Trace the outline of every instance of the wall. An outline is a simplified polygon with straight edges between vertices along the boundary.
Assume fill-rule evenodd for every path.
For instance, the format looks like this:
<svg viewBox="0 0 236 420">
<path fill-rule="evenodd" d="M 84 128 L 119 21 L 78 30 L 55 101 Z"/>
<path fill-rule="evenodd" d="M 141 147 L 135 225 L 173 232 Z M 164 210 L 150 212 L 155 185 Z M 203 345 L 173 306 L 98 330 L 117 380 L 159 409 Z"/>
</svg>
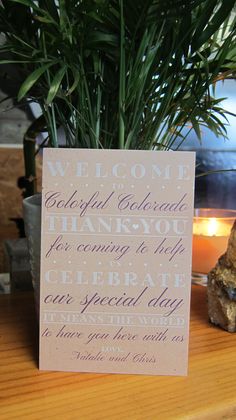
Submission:
<svg viewBox="0 0 236 420">
<path fill-rule="evenodd" d="M 192 131 L 185 144 L 181 146 L 181 150 L 195 150 L 197 161 L 197 174 L 205 173 L 209 171 L 231 169 L 236 169 L 236 117 L 229 115 L 228 118 L 229 125 L 227 127 L 228 139 L 218 138 L 208 130 L 204 128 L 202 130 L 202 140 L 201 144 Z M 207 207 L 236 209 L 236 172 L 231 171 L 208 175 L 197 179 L 196 182 L 195 207 Z M 236 111 L 236 80 L 228 80 L 223 83 L 218 83 L 216 89 L 216 95 L 218 98 L 225 97 L 229 97 L 221 104 L 224 108 L 232 113 Z"/>
</svg>

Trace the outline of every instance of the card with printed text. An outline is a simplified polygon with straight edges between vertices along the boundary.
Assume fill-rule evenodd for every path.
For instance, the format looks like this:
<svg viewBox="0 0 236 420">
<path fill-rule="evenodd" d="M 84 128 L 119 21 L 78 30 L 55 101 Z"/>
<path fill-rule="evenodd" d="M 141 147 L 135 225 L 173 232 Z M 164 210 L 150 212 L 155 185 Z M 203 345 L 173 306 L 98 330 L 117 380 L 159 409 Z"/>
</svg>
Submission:
<svg viewBox="0 0 236 420">
<path fill-rule="evenodd" d="M 44 149 L 43 165 L 40 310 L 40 369 L 46 370 L 163 375 L 187 375 L 188 360 L 189 320 L 191 277 L 192 225 L 195 165 L 195 154 L 191 152 L 173 152 L 75 149 Z"/>
</svg>

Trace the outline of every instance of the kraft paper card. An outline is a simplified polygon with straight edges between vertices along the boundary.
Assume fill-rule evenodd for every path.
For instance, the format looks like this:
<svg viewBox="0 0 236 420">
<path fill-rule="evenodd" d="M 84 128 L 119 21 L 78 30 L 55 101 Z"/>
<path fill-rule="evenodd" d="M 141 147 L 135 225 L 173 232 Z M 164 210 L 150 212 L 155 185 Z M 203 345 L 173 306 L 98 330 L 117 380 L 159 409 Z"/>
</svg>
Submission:
<svg viewBox="0 0 236 420">
<path fill-rule="evenodd" d="M 189 320 L 190 298 L 193 197 L 195 162 L 195 154 L 190 152 L 171 152 L 71 149 L 45 149 L 43 163 L 42 239 L 41 258 L 40 339 L 40 369 L 49 370 L 164 375 L 186 375 L 188 362 Z"/>
</svg>

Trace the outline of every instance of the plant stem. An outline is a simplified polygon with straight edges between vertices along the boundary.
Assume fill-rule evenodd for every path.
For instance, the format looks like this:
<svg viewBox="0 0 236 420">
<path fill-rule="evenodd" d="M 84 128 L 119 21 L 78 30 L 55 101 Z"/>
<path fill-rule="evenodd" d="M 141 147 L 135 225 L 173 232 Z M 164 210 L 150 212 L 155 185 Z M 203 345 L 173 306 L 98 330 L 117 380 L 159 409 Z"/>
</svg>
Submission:
<svg viewBox="0 0 236 420">
<path fill-rule="evenodd" d="M 52 117 L 51 119 L 50 111 L 47 105 L 48 104 L 45 104 L 46 108 L 46 110 L 49 120 L 50 123 L 48 128 L 50 129 L 51 141 L 53 147 L 58 147 L 57 132 L 56 121 L 54 108 L 54 104 L 52 102 L 51 107 L 52 113 Z M 42 33 L 43 49 L 45 58 L 48 59 L 46 46 L 45 43 L 45 36 L 44 32 Z M 48 84 L 48 85 L 50 89 L 51 83 L 51 79 L 49 69 L 47 69 L 46 72 Z"/>
</svg>

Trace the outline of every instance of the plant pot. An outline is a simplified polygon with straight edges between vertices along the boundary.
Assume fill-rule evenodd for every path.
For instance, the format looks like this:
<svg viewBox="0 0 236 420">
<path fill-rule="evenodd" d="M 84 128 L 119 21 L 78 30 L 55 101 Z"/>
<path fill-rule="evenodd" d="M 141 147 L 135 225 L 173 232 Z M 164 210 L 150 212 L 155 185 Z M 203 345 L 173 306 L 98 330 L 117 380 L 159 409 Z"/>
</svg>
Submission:
<svg viewBox="0 0 236 420">
<path fill-rule="evenodd" d="M 37 315 L 39 315 L 39 303 L 40 281 L 40 258 L 41 236 L 41 208 L 42 198 L 41 194 L 36 194 L 23 200 L 23 214 L 25 226 L 25 231 L 28 242 L 29 251 L 30 257 L 30 266 L 35 297 L 35 302 Z"/>
</svg>

